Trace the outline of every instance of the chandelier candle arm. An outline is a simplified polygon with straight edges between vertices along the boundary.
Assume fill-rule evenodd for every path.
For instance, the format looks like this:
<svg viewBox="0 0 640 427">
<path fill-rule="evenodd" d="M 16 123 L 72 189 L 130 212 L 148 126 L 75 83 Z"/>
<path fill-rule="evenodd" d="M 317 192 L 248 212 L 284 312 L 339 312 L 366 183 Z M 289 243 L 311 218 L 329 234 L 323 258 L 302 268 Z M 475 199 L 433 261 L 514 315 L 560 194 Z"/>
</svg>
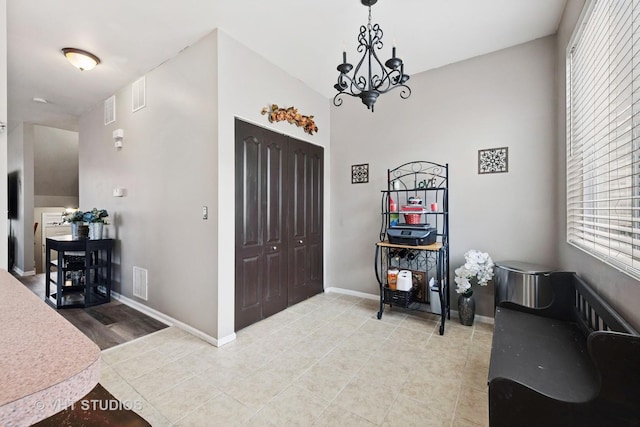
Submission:
<svg viewBox="0 0 640 427">
<path fill-rule="evenodd" d="M 347 62 L 346 49 L 343 49 L 343 62 L 336 68 L 340 72 L 337 82 L 333 87 L 338 91 L 333 100 L 335 106 L 342 105 L 342 94 L 360 98 L 363 103 L 373 112 L 375 103 L 378 96 L 396 88 L 401 87 L 400 98 L 407 99 L 411 94 L 411 90 L 405 83 L 409 80 L 409 76 L 404 74 L 404 62 L 396 56 L 395 40 L 392 49 L 392 57 L 383 64 L 375 51 L 383 49 L 383 32 L 378 24 L 372 25 L 371 20 L 371 7 L 378 0 L 361 0 L 362 4 L 369 7 L 368 26 L 361 25 L 358 37 L 357 51 L 363 54 L 351 77 L 348 73 L 353 69 L 353 65 Z M 367 72 L 361 70 L 366 59 Z"/>
</svg>

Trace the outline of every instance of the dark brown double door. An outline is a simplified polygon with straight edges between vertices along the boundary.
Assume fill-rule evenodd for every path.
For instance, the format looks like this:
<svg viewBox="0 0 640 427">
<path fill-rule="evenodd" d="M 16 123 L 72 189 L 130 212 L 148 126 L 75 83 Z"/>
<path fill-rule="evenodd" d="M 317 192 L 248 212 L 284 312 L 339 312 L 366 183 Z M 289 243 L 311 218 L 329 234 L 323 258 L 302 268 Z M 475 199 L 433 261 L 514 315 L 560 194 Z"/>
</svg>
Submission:
<svg viewBox="0 0 640 427">
<path fill-rule="evenodd" d="M 235 325 L 236 331 L 280 311 L 289 306 L 323 291 L 323 148 L 276 133 L 236 119 L 235 126 L 235 180 L 236 184 L 235 211 Z"/>
</svg>

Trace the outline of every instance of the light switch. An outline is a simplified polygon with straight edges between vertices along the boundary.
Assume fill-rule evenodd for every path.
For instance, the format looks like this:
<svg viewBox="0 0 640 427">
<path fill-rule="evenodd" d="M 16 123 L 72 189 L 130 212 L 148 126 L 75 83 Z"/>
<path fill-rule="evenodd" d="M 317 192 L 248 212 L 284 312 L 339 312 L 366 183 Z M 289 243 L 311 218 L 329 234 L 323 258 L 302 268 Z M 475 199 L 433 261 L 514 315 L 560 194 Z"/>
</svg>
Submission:
<svg viewBox="0 0 640 427">
<path fill-rule="evenodd" d="M 203 206 L 202 212 L 202 216 L 203 220 L 207 220 L 208 218 L 208 208 L 207 206 Z"/>
<path fill-rule="evenodd" d="M 123 197 L 125 194 L 125 189 L 123 188 L 119 188 L 119 187 L 113 189 L 113 196 L 116 197 Z"/>
</svg>

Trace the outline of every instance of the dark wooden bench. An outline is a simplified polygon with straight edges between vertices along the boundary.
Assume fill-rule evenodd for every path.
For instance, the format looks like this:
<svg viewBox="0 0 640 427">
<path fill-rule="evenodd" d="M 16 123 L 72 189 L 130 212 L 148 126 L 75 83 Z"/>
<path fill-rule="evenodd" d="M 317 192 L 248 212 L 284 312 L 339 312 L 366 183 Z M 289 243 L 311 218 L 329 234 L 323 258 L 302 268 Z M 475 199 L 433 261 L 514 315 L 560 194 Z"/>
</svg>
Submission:
<svg viewBox="0 0 640 427">
<path fill-rule="evenodd" d="M 640 335 L 582 280 L 572 272 L 551 273 L 553 300 L 549 306 L 537 310 L 510 302 L 500 302 L 496 310 L 489 374 L 489 417 L 491 426 L 640 426 Z"/>
</svg>

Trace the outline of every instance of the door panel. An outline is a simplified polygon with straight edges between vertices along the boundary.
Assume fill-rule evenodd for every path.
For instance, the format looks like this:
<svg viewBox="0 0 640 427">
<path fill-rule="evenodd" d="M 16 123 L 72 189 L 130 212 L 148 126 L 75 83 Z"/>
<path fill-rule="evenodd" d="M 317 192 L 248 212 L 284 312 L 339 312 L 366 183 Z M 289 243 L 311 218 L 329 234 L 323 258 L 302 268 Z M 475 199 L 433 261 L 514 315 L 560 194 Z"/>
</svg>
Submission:
<svg viewBox="0 0 640 427">
<path fill-rule="evenodd" d="M 321 244 L 308 244 L 309 260 L 309 280 L 314 283 L 315 288 L 317 292 L 315 293 L 321 292 L 317 290 L 318 281 L 320 284 L 320 288 L 321 290 L 322 280 L 323 265 L 322 260 L 322 248 L 323 248 Z"/>
<path fill-rule="evenodd" d="M 289 302 L 291 304 L 301 301 L 323 291 L 322 228 L 323 200 L 323 148 L 291 139 L 289 147 L 290 157 L 291 186 L 290 211 L 293 216 L 291 226 L 294 231 L 289 240 L 289 245 L 292 249 L 290 253 Z"/>
<path fill-rule="evenodd" d="M 244 259 L 240 260 L 241 267 L 236 271 L 236 309 L 235 313 L 236 323 L 245 326 L 254 323 L 262 318 L 262 300 L 261 296 L 262 292 L 259 279 L 262 275 L 262 261 L 260 256 L 242 258 Z"/>
<path fill-rule="evenodd" d="M 235 319 L 235 331 L 240 329 L 287 307 L 287 241 L 282 237 L 286 235 L 286 210 L 285 197 L 287 178 L 286 168 L 287 154 L 287 142 L 285 137 L 253 125 L 236 120 L 236 156 L 235 167 L 236 189 L 235 220 L 236 224 Z"/>
<path fill-rule="evenodd" d="M 291 209 L 291 220 L 290 225 L 292 229 L 291 239 L 305 239 L 307 230 L 306 217 L 306 203 L 307 196 L 306 192 L 307 166 L 307 153 L 301 144 L 290 143 L 290 169 L 291 175 L 290 179 L 291 189 L 290 193 Z"/>
<path fill-rule="evenodd" d="M 282 233 L 284 225 L 283 222 L 286 218 L 284 216 L 284 206 L 283 201 L 285 189 L 284 187 L 285 183 L 285 164 L 286 160 L 284 156 L 282 144 L 272 143 L 266 146 L 266 212 L 266 242 L 271 245 L 276 244 L 281 244 L 283 236 Z"/>
<path fill-rule="evenodd" d="M 290 195 L 289 199 L 291 216 L 290 225 L 292 232 L 289 238 L 290 253 L 289 257 L 290 263 L 288 300 L 290 305 L 301 301 L 307 298 L 307 292 L 306 288 L 308 271 L 307 260 L 307 217 L 306 212 L 308 196 L 307 179 L 307 159 L 308 153 L 305 146 L 295 141 L 290 141 L 289 150 L 290 190 Z"/>
<path fill-rule="evenodd" d="M 236 234 L 235 257 L 235 331 L 284 309 L 288 305 L 301 301 L 323 291 L 323 149 L 308 143 L 296 140 L 236 119 L 236 148 L 235 171 L 236 193 L 235 212 Z"/>
<path fill-rule="evenodd" d="M 279 252 L 275 252 L 266 255 L 265 260 L 266 267 L 264 292 L 262 296 L 263 302 L 263 306 L 262 319 L 283 310 L 287 307 L 286 264 L 286 255 Z"/>
<path fill-rule="evenodd" d="M 291 268 L 292 277 L 289 283 L 289 288 L 291 292 L 292 289 L 294 293 L 301 292 L 299 288 L 303 288 L 306 282 L 306 258 L 307 260 L 306 251 L 306 246 L 301 244 L 295 246 L 292 252 L 292 270 Z"/>
<path fill-rule="evenodd" d="M 257 178 L 262 172 L 261 144 L 256 137 L 248 137 L 242 140 L 242 165 L 241 163 L 243 193 L 242 194 L 242 216 L 243 220 L 241 224 L 243 228 L 242 237 L 242 244 L 244 248 L 251 246 L 257 246 L 262 244 L 262 226 L 261 222 L 262 214 L 262 207 L 260 203 L 262 190 L 260 181 Z"/>
<path fill-rule="evenodd" d="M 287 243 L 284 237 L 287 231 L 286 199 L 287 183 L 286 165 L 287 157 L 287 144 L 284 136 L 265 131 L 265 145 L 265 215 L 263 219 L 265 224 L 265 238 L 264 251 L 267 261 L 268 269 L 265 278 L 263 300 L 263 318 L 284 310 L 287 306 L 287 268 L 288 264 L 287 255 Z"/>
<path fill-rule="evenodd" d="M 323 170 L 323 148 L 309 145 L 309 155 L 307 159 L 308 165 L 308 172 L 310 176 L 308 181 L 309 195 L 307 244 L 309 256 L 308 291 L 310 296 L 323 292 L 323 193 L 324 189 Z"/>
<path fill-rule="evenodd" d="M 235 258 L 235 322 L 236 328 L 244 327 L 261 319 L 262 313 L 262 284 L 260 280 L 262 276 L 262 223 L 263 209 L 260 202 L 262 191 L 262 186 L 257 178 L 262 169 L 261 143 L 258 138 L 246 133 L 236 133 L 238 139 L 236 143 L 236 202 L 235 209 L 236 213 L 235 230 L 236 237 Z"/>
</svg>

